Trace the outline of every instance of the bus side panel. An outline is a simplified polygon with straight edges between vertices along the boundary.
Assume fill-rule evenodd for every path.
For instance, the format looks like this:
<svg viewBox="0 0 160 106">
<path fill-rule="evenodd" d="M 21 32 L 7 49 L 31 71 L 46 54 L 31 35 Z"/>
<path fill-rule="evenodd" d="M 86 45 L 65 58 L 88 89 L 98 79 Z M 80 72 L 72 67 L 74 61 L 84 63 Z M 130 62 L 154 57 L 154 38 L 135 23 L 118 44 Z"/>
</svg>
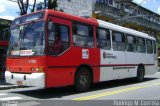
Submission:
<svg viewBox="0 0 160 106">
<path fill-rule="evenodd" d="M 93 70 L 93 82 L 98 82 L 99 80 L 100 75 L 99 66 L 99 49 L 93 48 L 87 49 L 83 49 L 79 47 L 70 47 L 67 51 L 59 56 L 48 56 L 47 60 L 48 68 L 46 78 L 46 87 L 56 87 L 69 85 L 73 85 L 74 83 L 75 78 L 75 74 L 79 66 L 84 65 L 89 65 Z M 89 52 L 89 57 L 86 59 L 83 58 L 83 50 L 88 50 Z"/>
<path fill-rule="evenodd" d="M 132 64 L 136 66 L 131 66 L 136 68 L 131 69 L 133 68 L 129 69 L 130 75 L 132 77 L 136 77 L 137 75 L 137 69 L 139 64 L 143 64 L 145 69 L 145 75 L 151 75 L 156 73 L 155 67 L 154 64 L 154 60 L 155 62 L 154 58 L 154 54 L 150 54 L 144 53 L 146 54 L 142 53 L 134 53 L 128 52 L 127 55 L 127 64 Z"/>
<path fill-rule="evenodd" d="M 131 77 L 136 77 L 137 75 L 137 71 L 138 65 L 142 63 L 143 65 L 144 63 L 144 54 L 133 52 L 128 52 L 126 53 L 127 59 L 127 64 L 131 64 L 134 66 L 130 66 L 132 67 L 128 69 L 129 71 L 130 78 Z"/>
<path fill-rule="evenodd" d="M 48 71 L 46 75 L 46 87 L 58 87 L 62 86 L 73 85 L 74 79 L 75 68 L 63 67 L 65 68 L 61 67 L 56 68 L 54 67 L 48 67 Z"/>
<path fill-rule="evenodd" d="M 93 68 L 93 82 L 95 83 L 100 81 L 100 67 L 97 67 Z"/>
<path fill-rule="evenodd" d="M 155 58 L 154 54 L 146 54 L 146 58 L 145 69 L 145 75 L 152 75 L 156 73 L 157 71 L 155 68 Z"/>
<path fill-rule="evenodd" d="M 49 16 L 50 20 L 51 18 L 54 23 L 65 25 L 69 27 L 70 29 L 70 43 L 71 43 L 69 48 L 61 54 L 59 56 L 49 55 L 47 59 L 47 65 L 48 67 L 46 77 L 46 87 L 56 87 L 60 86 L 73 85 L 75 80 L 75 76 L 77 69 L 83 65 L 87 65 L 91 67 L 93 71 L 93 82 L 97 82 L 99 81 L 100 73 L 99 65 L 100 65 L 100 50 L 94 47 L 93 48 L 74 46 L 73 44 L 72 23 L 73 25 L 72 21 L 67 19 L 55 17 L 53 16 Z M 87 25 L 94 24 L 88 21 L 85 21 L 85 24 L 89 24 Z M 84 23 L 84 21 L 77 18 L 77 22 L 81 22 Z M 94 26 L 94 40 L 96 40 L 95 28 Z M 94 41 L 94 45 L 96 45 L 95 43 Z M 97 24 L 98 26 L 98 23 Z"/>
<path fill-rule="evenodd" d="M 106 50 L 102 50 L 101 48 L 101 60 L 100 64 L 101 62 L 100 75 L 100 81 L 106 81 L 115 79 L 119 79 L 128 78 L 129 74 L 128 70 L 126 68 L 126 52 L 124 51 L 120 51 Z"/>
</svg>

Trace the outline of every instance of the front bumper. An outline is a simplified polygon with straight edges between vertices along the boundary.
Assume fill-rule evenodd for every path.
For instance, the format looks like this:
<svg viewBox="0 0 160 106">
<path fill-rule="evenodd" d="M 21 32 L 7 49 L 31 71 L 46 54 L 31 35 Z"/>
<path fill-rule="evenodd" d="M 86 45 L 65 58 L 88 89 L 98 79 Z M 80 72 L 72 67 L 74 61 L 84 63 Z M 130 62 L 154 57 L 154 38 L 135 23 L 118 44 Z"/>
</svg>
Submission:
<svg viewBox="0 0 160 106">
<path fill-rule="evenodd" d="M 8 71 L 5 72 L 5 77 L 6 83 L 14 84 L 18 85 L 27 86 L 33 86 L 43 88 L 45 87 L 45 73 L 39 73 L 25 74 L 16 73 L 12 73 Z"/>
</svg>

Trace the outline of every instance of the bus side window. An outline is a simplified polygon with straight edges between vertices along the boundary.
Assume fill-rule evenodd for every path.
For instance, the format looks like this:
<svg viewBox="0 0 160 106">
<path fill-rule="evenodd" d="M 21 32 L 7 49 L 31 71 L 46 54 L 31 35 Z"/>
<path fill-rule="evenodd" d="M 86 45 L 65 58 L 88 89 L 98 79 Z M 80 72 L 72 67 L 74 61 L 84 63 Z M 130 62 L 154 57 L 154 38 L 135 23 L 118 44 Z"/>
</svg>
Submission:
<svg viewBox="0 0 160 106">
<path fill-rule="evenodd" d="M 94 45 L 93 40 L 94 42 L 93 37 L 93 31 L 92 27 L 87 25 L 76 23 L 74 23 L 73 26 L 73 42 L 75 46 L 86 47 L 93 47 L 93 43 Z"/>
<path fill-rule="evenodd" d="M 146 40 L 147 52 L 147 53 L 152 54 L 153 52 L 153 48 L 152 41 L 150 40 Z"/>
<path fill-rule="evenodd" d="M 143 38 L 137 37 L 137 51 L 140 53 L 145 53 L 146 51 L 145 39 Z"/>
<path fill-rule="evenodd" d="M 5 41 L 9 41 L 10 37 L 10 31 L 8 27 L 6 30 L 5 28 L 3 35 L 4 33 L 4 39 Z"/>
<path fill-rule="evenodd" d="M 112 34 L 113 48 L 113 50 L 118 51 L 125 51 L 126 47 L 125 46 L 125 35 L 119 32 L 117 32 L 113 31 Z"/>
<path fill-rule="evenodd" d="M 48 51 L 50 55 L 58 55 L 62 53 L 64 51 L 69 47 L 69 27 L 65 25 L 57 24 L 53 24 L 51 30 L 49 30 L 48 41 Z"/>
<path fill-rule="evenodd" d="M 109 50 L 111 47 L 110 38 L 110 34 L 109 30 L 100 28 L 97 30 L 97 45 L 99 48 Z"/>
<path fill-rule="evenodd" d="M 129 52 L 136 52 L 136 37 L 135 37 L 131 35 L 127 35 L 126 39 L 127 37 L 126 41 L 127 39 L 127 45 L 126 45 L 128 53 Z"/>
<path fill-rule="evenodd" d="M 155 55 L 157 52 L 156 41 L 153 41 L 154 53 Z"/>
<path fill-rule="evenodd" d="M 69 46 L 69 27 L 64 25 L 61 25 L 60 28 L 60 32 L 61 40 L 63 44 L 63 50 L 66 50 Z"/>
</svg>

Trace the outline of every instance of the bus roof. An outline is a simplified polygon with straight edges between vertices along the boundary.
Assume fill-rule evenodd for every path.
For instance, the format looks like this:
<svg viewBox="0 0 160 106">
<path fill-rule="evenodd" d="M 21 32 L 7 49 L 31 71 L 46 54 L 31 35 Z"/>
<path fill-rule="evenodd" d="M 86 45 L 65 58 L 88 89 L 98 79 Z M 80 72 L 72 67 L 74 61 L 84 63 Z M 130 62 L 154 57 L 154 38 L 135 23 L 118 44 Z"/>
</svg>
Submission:
<svg viewBox="0 0 160 106">
<path fill-rule="evenodd" d="M 155 40 L 157 40 L 153 37 L 152 37 L 145 33 L 141 32 L 131 29 L 117 25 L 107 22 L 100 20 L 98 20 L 99 26 L 105 28 L 117 31 L 124 33 L 133 35 L 145 38 Z"/>
<path fill-rule="evenodd" d="M 90 18 L 86 18 L 78 16 L 73 15 L 66 13 L 53 10 L 46 10 L 46 11 L 48 14 L 49 16 L 49 14 L 54 16 L 61 17 L 68 20 L 72 20 L 73 21 L 82 23 L 91 25 L 98 26 L 98 23 L 96 19 Z"/>
</svg>

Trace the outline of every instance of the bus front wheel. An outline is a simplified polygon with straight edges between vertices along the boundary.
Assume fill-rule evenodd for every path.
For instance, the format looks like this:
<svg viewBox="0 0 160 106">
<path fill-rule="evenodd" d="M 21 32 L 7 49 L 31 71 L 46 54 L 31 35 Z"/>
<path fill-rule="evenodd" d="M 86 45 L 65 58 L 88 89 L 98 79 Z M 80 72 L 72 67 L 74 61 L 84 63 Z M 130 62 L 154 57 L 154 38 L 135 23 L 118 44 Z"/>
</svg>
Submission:
<svg viewBox="0 0 160 106">
<path fill-rule="evenodd" d="M 144 78 L 145 73 L 144 66 L 140 66 L 142 65 L 138 66 L 137 73 L 137 77 L 136 78 L 137 82 L 141 82 L 145 79 Z"/>
<path fill-rule="evenodd" d="M 91 86 L 92 81 L 91 76 L 91 74 L 87 68 L 83 67 L 82 66 L 79 70 L 78 68 L 75 78 L 75 83 L 74 87 L 75 85 L 75 90 L 79 92 L 84 92 L 88 90 L 89 90 L 89 89 Z"/>
</svg>

